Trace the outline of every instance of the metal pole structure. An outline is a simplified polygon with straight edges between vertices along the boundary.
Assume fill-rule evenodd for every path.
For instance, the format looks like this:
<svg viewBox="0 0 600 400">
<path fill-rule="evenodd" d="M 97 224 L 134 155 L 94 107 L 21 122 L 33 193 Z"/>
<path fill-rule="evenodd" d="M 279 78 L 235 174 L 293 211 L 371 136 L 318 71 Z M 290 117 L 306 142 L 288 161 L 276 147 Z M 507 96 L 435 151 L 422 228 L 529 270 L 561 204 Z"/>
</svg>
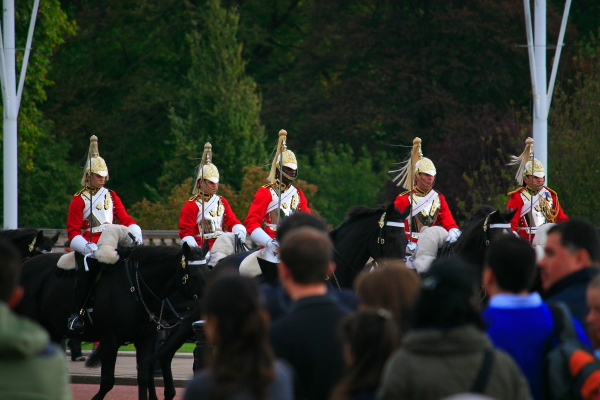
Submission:
<svg viewBox="0 0 600 400">
<path fill-rule="evenodd" d="M 525 12 L 525 18 L 527 38 L 527 44 L 529 57 L 533 99 L 533 125 L 534 151 L 535 157 L 546 167 L 546 185 L 548 181 L 548 171 L 547 154 L 548 142 L 547 137 L 549 108 L 551 104 L 558 67 L 570 8 L 571 0 L 566 1 L 551 74 L 550 82 L 547 84 L 546 51 L 547 46 L 546 39 L 546 0 L 534 0 L 534 27 L 532 28 L 531 8 L 529 0 L 523 0 Z"/>
<path fill-rule="evenodd" d="M 534 153 L 536 158 L 548 169 L 547 156 L 547 125 L 548 119 L 547 96 L 547 80 L 546 57 L 546 0 L 534 0 L 534 38 L 535 70 L 536 72 L 539 108 L 534 107 L 533 120 Z"/>
<path fill-rule="evenodd" d="M 3 144 L 4 169 L 3 173 L 4 183 L 4 211 L 4 228 L 9 229 L 18 229 L 18 135 L 17 124 L 21 98 L 25 79 L 39 4 L 39 0 L 34 0 L 28 35 L 22 64 L 19 84 L 17 89 L 16 72 L 15 16 L 14 0 L 3 0 L 3 19 L 2 34 L 0 38 L 0 78 L 2 86 L 3 110 L 4 114 L 3 125 L 3 133 L 4 137 Z"/>
<path fill-rule="evenodd" d="M 6 78 L 3 100 L 4 114 L 3 127 L 4 141 L 3 145 L 4 167 L 3 175 L 4 179 L 4 227 L 8 229 L 18 229 L 18 154 L 17 121 L 18 110 L 16 94 L 15 29 L 15 17 L 14 0 L 3 0 L 3 53 L 4 57 L 3 74 Z"/>
</svg>

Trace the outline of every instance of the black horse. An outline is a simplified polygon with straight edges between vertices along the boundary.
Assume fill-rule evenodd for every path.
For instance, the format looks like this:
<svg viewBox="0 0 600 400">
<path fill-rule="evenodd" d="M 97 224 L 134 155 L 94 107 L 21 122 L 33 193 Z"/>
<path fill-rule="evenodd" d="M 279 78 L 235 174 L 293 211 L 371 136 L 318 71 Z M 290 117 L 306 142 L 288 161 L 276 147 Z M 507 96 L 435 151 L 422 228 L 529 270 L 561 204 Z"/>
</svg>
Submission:
<svg viewBox="0 0 600 400">
<path fill-rule="evenodd" d="M 43 254 L 27 261 L 21 267 L 21 283 L 25 290 L 25 295 L 17 311 L 39 322 L 50 334 L 53 341 L 58 342 L 65 336 L 89 342 L 100 341 L 98 349 L 86 362 L 87 367 L 102 365 L 100 389 L 93 399 L 103 399 L 115 384 L 114 372 L 118 348 L 125 343 L 135 343 L 138 366 L 138 393 L 140 399 L 157 399 L 153 376 L 155 366 L 148 360 L 154 351 L 157 334 L 157 325 L 166 323 L 159 317 L 163 314 L 164 298 L 177 291 L 187 299 L 200 298 L 207 270 L 204 261 L 204 254 L 200 248 L 190 249 L 185 243 L 182 248 L 174 246 L 141 246 L 133 249 L 127 257 L 128 263 L 122 261 L 108 269 L 102 269 L 101 278 L 97 281 L 93 297 L 93 311 L 86 321 L 86 331 L 80 336 L 67 330 L 67 320 L 73 309 L 75 276 L 59 276 L 56 265 L 62 253 Z M 88 263 L 98 262 L 88 259 Z"/>
<path fill-rule="evenodd" d="M 448 256 L 455 255 L 467 262 L 479 268 L 480 273 L 483 267 L 488 247 L 490 243 L 500 236 L 511 233 L 510 224 L 514 212 L 507 213 L 501 212 L 495 208 L 489 205 L 483 205 L 472 217 L 468 223 L 463 227 L 461 235 L 452 247 L 445 248 L 443 252 L 442 256 Z"/>
<path fill-rule="evenodd" d="M 402 213 L 392 204 L 386 207 L 371 208 L 355 206 L 350 209 L 345 219 L 339 226 L 329 233 L 334 246 L 336 267 L 333 285 L 351 289 L 354 280 L 358 273 L 362 271 L 369 258 L 376 260 L 383 259 L 404 259 L 406 246 L 408 241 L 404 229 L 404 221 L 411 210 L 406 210 Z"/>
<path fill-rule="evenodd" d="M 52 252 L 53 246 L 57 241 L 60 233 L 58 233 L 51 237 L 47 237 L 43 235 L 43 231 L 32 228 L 21 228 L 23 229 L 5 230 L 0 230 L 0 239 L 5 239 L 11 241 L 17 248 L 21 255 L 21 260 L 22 260 L 42 254 Z"/>
</svg>

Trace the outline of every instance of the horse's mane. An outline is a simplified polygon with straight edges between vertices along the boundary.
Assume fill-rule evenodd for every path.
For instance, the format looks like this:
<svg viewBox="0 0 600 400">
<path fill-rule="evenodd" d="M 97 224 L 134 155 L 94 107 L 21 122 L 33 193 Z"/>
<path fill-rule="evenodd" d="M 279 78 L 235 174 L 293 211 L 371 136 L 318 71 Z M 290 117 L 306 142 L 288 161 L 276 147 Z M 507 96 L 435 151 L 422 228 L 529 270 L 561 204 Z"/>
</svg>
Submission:
<svg viewBox="0 0 600 400">
<path fill-rule="evenodd" d="M 0 238 L 8 239 L 17 242 L 24 240 L 28 240 L 31 241 L 33 237 L 37 236 L 38 230 L 34 228 L 21 228 L 23 229 L 18 229 L 4 230 L 0 229 Z"/>
<path fill-rule="evenodd" d="M 347 213 L 345 218 L 340 225 L 330 232 L 330 235 L 333 237 L 339 230 L 343 230 L 349 225 L 357 221 L 367 217 L 372 216 L 376 214 L 384 212 L 387 209 L 383 206 L 379 206 L 375 208 L 372 208 L 360 206 L 352 206 Z"/>
<path fill-rule="evenodd" d="M 496 208 L 490 205 L 482 205 L 475 213 L 467 223 L 463 229 L 461 236 L 464 235 L 470 236 L 474 230 L 481 228 L 483 222 L 488 215 L 493 212 L 498 210 Z"/>
</svg>

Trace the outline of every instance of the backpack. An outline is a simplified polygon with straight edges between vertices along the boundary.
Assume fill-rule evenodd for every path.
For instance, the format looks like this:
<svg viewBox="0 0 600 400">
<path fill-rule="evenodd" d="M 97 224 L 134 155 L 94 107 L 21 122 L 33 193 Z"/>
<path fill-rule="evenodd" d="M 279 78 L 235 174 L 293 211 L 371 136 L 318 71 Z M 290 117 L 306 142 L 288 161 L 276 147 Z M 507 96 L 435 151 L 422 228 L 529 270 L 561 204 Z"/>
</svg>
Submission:
<svg viewBox="0 0 600 400">
<path fill-rule="evenodd" d="M 600 387 L 600 363 L 586 347 L 580 343 L 573 324 L 571 312 L 565 304 L 561 303 L 549 304 L 555 326 L 554 331 L 549 340 L 558 340 L 558 344 L 551 348 L 546 354 L 546 386 L 548 394 L 546 398 L 554 400 L 597 400 Z"/>
</svg>

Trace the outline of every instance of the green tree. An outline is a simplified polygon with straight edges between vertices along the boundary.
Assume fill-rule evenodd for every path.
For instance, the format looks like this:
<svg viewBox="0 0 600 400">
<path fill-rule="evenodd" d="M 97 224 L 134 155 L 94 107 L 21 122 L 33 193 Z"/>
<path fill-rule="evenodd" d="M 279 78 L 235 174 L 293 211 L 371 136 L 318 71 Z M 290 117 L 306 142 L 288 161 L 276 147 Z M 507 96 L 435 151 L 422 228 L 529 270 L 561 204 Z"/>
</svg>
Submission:
<svg viewBox="0 0 600 400">
<path fill-rule="evenodd" d="M 55 83 L 48 77 L 51 66 L 51 57 L 68 36 L 75 34 L 75 25 L 62 10 L 58 1 L 51 0 L 40 2 L 27 73 L 18 121 L 19 159 L 18 163 L 19 185 L 19 226 L 31 226 L 55 228 L 64 226 L 70 196 L 74 193 L 69 186 L 70 173 L 64 161 L 69 148 L 68 143 L 57 141 L 51 130 L 52 124 L 44 118 L 41 108 L 46 99 L 46 89 Z M 15 22 L 16 26 L 16 43 L 18 50 L 25 47 L 32 9 L 33 1 L 16 2 Z M 16 54 L 17 70 L 19 72 L 23 61 L 23 51 Z M 3 165 L 0 165 L 0 185 L 3 189 Z M 3 204 L 3 193 L 0 189 L 0 208 Z M 0 133 L 0 152 L 2 143 Z"/>
<path fill-rule="evenodd" d="M 318 187 L 318 194 L 309 199 L 329 223 L 335 226 L 341 222 L 349 208 L 354 205 L 374 207 L 381 189 L 385 187 L 385 181 L 390 179 L 387 173 L 388 161 L 384 154 L 373 155 L 363 148 L 357 155 L 349 145 L 335 145 L 318 143 L 310 160 L 305 157 L 301 157 L 299 168 L 299 176 Z"/>
<path fill-rule="evenodd" d="M 259 164 L 265 158 L 264 145 L 264 130 L 259 121 L 261 102 L 255 81 L 245 73 L 245 64 L 241 57 L 242 47 L 237 38 L 239 15 L 235 9 L 226 9 L 220 6 L 220 0 L 208 0 L 197 31 L 192 31 L 188 36 L 191 53 L 191 66 L 187 76 L 187 87 L 181 91 L 182 107 L 171 111 L 172 136 L 176 146 L 170 159 L 166 162 L 161 183 L 167 187 L 172 182 L 179 182 L 184 177 L 189 175 L 192 165 L 186 165 L 176 158 L 186 157 L 191 149 L 197 148 L 196 157 L 200 158 L 204 142 L 209 141 L 213 146 L 213 157 L 223 179 L 236 189 L 240 189 L 242 181 L 241 167 Z M 186 146 L 182 155 L 181 143 L 186 142 L 199 144 Z"/>
<path fill-rule="evenodd" d="M 597 211 L 600 207 L 600 191 L 597 183 L 600 179 L 600 114 L 599 110 L 600 102 L 600 40 L 592 38 L 589 47 L 576 58 L 579 72 L 573 80 L 564 82 L 556 91 L 549 118 L 549 185 L 558 193 L 560 202 L 566 214 L 571 218 L 578 217 L 587 219 L 596 225 L 600 224 L 600 217 Z"/>
</svg>

